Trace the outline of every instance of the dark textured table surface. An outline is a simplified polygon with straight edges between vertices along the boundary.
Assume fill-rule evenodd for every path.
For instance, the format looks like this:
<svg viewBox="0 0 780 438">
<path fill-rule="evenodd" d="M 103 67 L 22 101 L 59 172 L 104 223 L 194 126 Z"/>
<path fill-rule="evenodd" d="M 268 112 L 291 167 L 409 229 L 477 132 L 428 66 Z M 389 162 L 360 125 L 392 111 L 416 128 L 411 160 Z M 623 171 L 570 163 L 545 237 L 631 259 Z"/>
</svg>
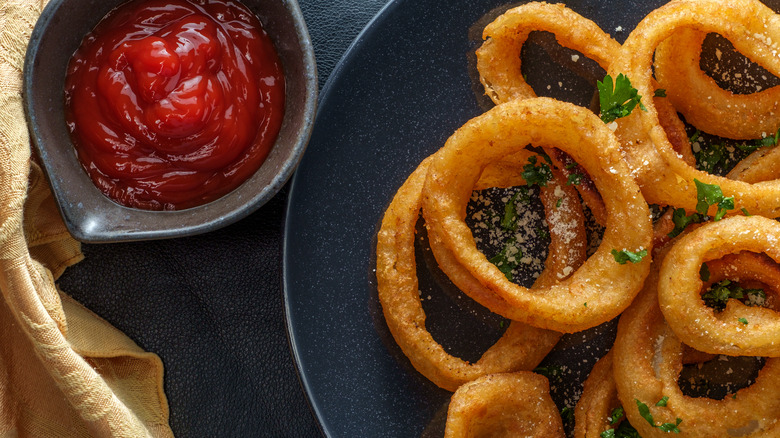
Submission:
<svg viewBox="0 0 780 438">
<path fill-rule="evenodd" d="M 170 424 L 177 437 L 213 437 L 240 436 L 307 437 L 321 434 L 300 385 L 289 349 L 284 317 L 281 272 L 283 225 L 287 196 L 287 186 L 275 198 L 249 217 L 227 228 L 203 235 L 173 240 L 84 246 L 85 260 L 67 271 L 58 283 L 62 289 L 124 332 L 145 349 L 160 355 L 165 365 L 165 389 L 170 406 Z M 317 59 L 321 88 L 340 58 L 360 31 L 388 0 L 299 0 L 308 25 Z"/>
</svg>

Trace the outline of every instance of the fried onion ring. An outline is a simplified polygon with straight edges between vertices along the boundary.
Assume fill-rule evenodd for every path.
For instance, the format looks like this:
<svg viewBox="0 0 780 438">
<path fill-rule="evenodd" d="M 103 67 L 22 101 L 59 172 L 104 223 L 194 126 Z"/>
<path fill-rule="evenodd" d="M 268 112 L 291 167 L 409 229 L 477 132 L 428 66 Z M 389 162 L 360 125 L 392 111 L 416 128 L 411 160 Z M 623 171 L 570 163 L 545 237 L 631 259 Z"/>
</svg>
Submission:
<svg viewBox="0 0 780 438">
<path fill-rule="evenodd" d="M 398 191 L 384 216 L 377 240 L 377 271 L 378 293 L 388 327 L 397 343 L 416 369 L 435 384 L 453 392 L 462 384 L 486 374 L 531 369 L 537 365 L 558 341 L 560 333 L 539 329 L 515 322 L 511 323 L 500 340 L 487 350 L 477 362 L 472 364 L 448 354 L 441 345 L 436 342 L 425 327 L 425 313 L 420 302 L 414 252 L 415 226 L 419 217 L 424 179 L 432 158 L 429 157 L 412 173 Z"/>
<path fill-rule="evenodd" d="M 780 433 L 780 422 L 777 417 L 780 407 L 780 392 L 776 390 L 780 384 L 780 359 L 772 358 L 767 360 L 754 383 L 721 400 L 716 400 L 702 397 L 690 397 L 683 394 L 678 384 L 679 375 L 683 365 L 684 345 L 666 323 L 658 306 L 658 291 L 663 288 L 659 283 L 659 265 L 655 264 L 645 283 L 645 287 L 631 306 L 624 312 L 619 321 L 617 337 L 613 350 L 613 371 L 620 399 L 623 404 L 627 418 L 643 437 L 670 437 L 669 433 L 657 427 L 663 423 L 675 424 L 678 417 L 683 421 L 679 425 L 679 437 L 749 436 L 754 437 L 773 437 Z M 656 427 L 651 426 L 637 409 L 637 400 L 648 406 Z M 655 404 L 664 397 L 669 397 L 664 407 Z"/>
<path fill-rule="evenodd" d="M 564 437 L 563 424 L 558 410 L 549 393 L 549 383 L 545 377 L 531 372 L 512 373 L 487 375 L 465 384 L 454 393 L 450 402 L 445 429 L 445 438 L 490 437 L 532 437 L 545 438 Z"/>
<path fill-rule="evenodd" d="M 585 261 L 587 246 L 584 214 L 576 192 L 570 185 L 566 185 L 560 174 L 554 168 L 553 177 L 546 186 L 540 188 L 540 195 L 550 231 L 550 241 L 549 250 L 544 269 L 531 288 L 549 287 L 567 277 Z M 444 244 L 441 238 L 434 229 L 429 229 L 428 234 L 430 247 L 441 269 L 456 286 L 466 294 L 487 307 L 501 307 L 503 303 L 493 292 L 486 288 L 462 265 L 457 261 L 453 254 Z M 506 173 L 502 181 L 488 170 L 496 167 L 491 165 L 483 173 L 476 185 L 477 188 L 485 186 L 486 174 L 489 174 L 487 180 L 496 186 L 519 185 L 525 181 L 514 181 L 506 179 L 518 174 Z"/>
<path fill-rule="evenodd" d="M 617 391 L 612 370 L 612 353 L 609 353 L 597 361 L 583 385 L 583 392 L 575 408 L 575 421 L 574 438 L 600 438 L 602 433 L 611 428 L 610 414 L 621 405 L 617 397 Z"/>
<path fill-rule="evenodd" d="M 550 4 L 538 2 L 531 2 L 509 10 L 485 27 L 483 34 L 484 43 L 476 52 L 478 70 L 487 95 L 497 104 L 520 98 L 532 98 L 537 96 L 522 76 L 521 67 L 520 51 L 531 31 L 547 31 L 553 33 L 561 45 L 578 51 L 597 62 L 605 70 L 620 48 L 620 44 L 605 33 L 592 21 L 585 18 L 560 4 Z"/>
<path fill-rule="evenodd" d="M 771 148 L 764 148 L 757 150 L 739 162 L 726 176 L 728 178 L 753 183 L 775 180 L 780 176 L 780 148 L 776 146 Z"/>
<path fill-rule="evenodd" d="M 682 341 L 696 349 L 710 353 L 737 356 L 780 356 L 780 315 L 771 309 L 747 306 L 736 300 L 729 300 L 724 311 L 717 314 L 701 300 L 702 281 L 700 277 L 700 270 L 703 263 L 742 251 L 764 253 L 776 261 L 780 259 L 780 223 L 760 216 L 736 216 L 706 224 L 681 237 L 670 250 L 662 265 L 658 291 L 660 306 L 672 330 Z"/>
<path fill-rule="evenodd" d="M 630 178 L 614 135 L 597 116 L 588 110 L 571 104 L 547 98 L 536 98 L 505 103 L 468 122 L 453 134 L 432 161 L 425 183 L 423 203 L 423 214 L 428 225 L 463 266 L 497 298 L 488 303 L 478 297 L 474 299 L 500 315 L 535 326 L 563 332 L 576 332 L 610 320 L 627 307 L 640 288 L 649 269 L 650 257 L 646 257 L 638 263 L 619 265 L 611 253 L 612 249 L 636 251 L 650 250 L 652 231 L 649 209 L 634 181 Z M 524 148 L 529 143 L 557 147 L 569 154 L 589 172 L 604 199 L 607 210 L 607 226 L 601 244 L 594 254 L 568 278 L 549 287 L 531 290 L 510 282 L 477 248 L 470 230 L 464 221 L 465 209 L 472 190 L 482 171 L 488 164 Z M 623 224 L 632 224 L 630 231 Z"/>
<path fill-rule="evenodd" d="M 687 28 L 676 30 L 673 35 L 660 44 L 655 53 L 655 77 L 676 109 L 683 114 L 688 122 L 705 132 L 727 138 L 742 140 L 757 139 L 777 131 L 780 121 L 780 85 L 750 94 L 735 94 L 718 86 L 716 81 L 700 69 L 700 56 L 706 33 Z"/>
<path fill-rule="evenodd" d="M 766 298 L 762 307 L 777 310 L 777 298 L 780 294 L 780 266 L 764 254 L 759 254 L 751 252 L 742 252 L 735 254 L 730 254 L 720 259 L 707 262 L 708 269 L 711 274 L 709 279 L 703 283 L 703 291 L 720 281 L 727 280 L 737 282 L 745 288 L 759 288 L 765 292 Z"/>
<path fill-rule="evenodd" d="M 780 48 L 780 17 L 757 0 L 736 0 L 725 2 L 718 0 L 677 0 L 669 3 L 648 14 L 631 33 L 608 70 L 613 76 L 622 73 L 627 75 L 642 98 L 647 111 L 635 111 L 627 117 L 618 119 L 618 133 L 628 162 L 648 202 L 681 207 L 694 212 L 697 201 L 694 179 L 713 185 L 719 185 L 725 196 L 735 196 L 736 211 L 745 208 L 752 213 L 772 217 L 780 216 L 780 198 L 776 195 L 780 189 L 780 180 L 754 184 L 728 179 L 697 170 L 683 160 L 670 143 L 664 130 L 659 124 L 657 108 L 650 96 L 654 95 L 653 58 L 656 47 L 680 28 L 689 27 L 701 32 L 717 32 L 731 41 L 736 47 L 749 50 L 746 54 L 774 74 L 780 73 L 780 59 L 776 56 Z"/>
</svg>

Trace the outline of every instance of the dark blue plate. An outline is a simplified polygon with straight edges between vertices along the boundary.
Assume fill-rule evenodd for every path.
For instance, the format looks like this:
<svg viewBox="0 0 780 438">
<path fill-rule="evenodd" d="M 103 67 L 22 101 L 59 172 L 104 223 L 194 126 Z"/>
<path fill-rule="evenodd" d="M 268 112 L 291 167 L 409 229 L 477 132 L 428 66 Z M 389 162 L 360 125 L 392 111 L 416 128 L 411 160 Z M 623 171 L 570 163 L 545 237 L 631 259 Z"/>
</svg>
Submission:
<svg viewBox="0 0 780 438">
<path fill-rule="evenodd" d="M 502 0 L 399 0 L 390 3 L 361 33 L 329 79 L 323 91 L 314 131 L 307 151 L 295 175 L 289 199 L 284 246 L 284 287 L 290 340 L 305 391 L 325 434 L 332 437 L 440 436 L 450 394 L 436 387 L 413 369 L 389 335 L 376 296 L 374 265 L 375 237 L 381 217 L 396 190 L 424 157 L 437 150 L 460 125 L 485 110 L 483 92 L 473 79 L 471 57 L 480 40 L 485 15 L 502 5 Z M 574 404 L 580 385 L 595 360 L 610 346 L 613 325 L 565 338 L 547 362 L 567 365 L 566 382 L 555 382 L 558 404 Z M 588 81 L 559 69 L 540 46 L 523 52 L 528 77 L 539 93 L 587 104 L 594 90 Z M 621 42 L 641 18 L 666 1 L 570 0 L 566 5 L 597 23 Z M 473 319 L 475 325 L 484 325 L 485 318 L 472 318 L 468 316 L 441 322 L 440 332 L 467 331 Z M 421 271 L 421 289 L 425 294 L 440 287 L 434 273 Z M 477 343 L 476 347 L 463 347 L 466 356 L 471 348 L 483 351 L 487 345 Z M 583 353 L 585 343 L 593 347 L 588 356 Z"/>
</svg>

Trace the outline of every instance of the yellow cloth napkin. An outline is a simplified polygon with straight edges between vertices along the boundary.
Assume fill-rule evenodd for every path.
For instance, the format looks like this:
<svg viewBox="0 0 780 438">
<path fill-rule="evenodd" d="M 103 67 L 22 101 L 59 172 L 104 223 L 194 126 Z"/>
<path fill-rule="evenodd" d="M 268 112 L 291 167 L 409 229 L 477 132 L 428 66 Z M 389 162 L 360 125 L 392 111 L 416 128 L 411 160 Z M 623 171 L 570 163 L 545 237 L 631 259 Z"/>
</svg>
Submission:
<svg viewBox="0 0 780 438">
<path fill-rule="evenodd" d="M 53 282 L 64 269 L 82 259 L 79 245 L 66 231 L 40 168 L 30 160 L 30 141 L 23 110 L 21 93 L 23 61 L 31 31 L 45 3 L 41 0 L 0 0 L 0 288 L 3 298 L 0 302 L 0 436 L 63 437 L 162 437 L 173 436 L 168 424 L 168 407 L 162 384 L 163 369 L 161 360 L 154 354 L 145 352 L 122 333 L 60 291 Z"/>
</svg>

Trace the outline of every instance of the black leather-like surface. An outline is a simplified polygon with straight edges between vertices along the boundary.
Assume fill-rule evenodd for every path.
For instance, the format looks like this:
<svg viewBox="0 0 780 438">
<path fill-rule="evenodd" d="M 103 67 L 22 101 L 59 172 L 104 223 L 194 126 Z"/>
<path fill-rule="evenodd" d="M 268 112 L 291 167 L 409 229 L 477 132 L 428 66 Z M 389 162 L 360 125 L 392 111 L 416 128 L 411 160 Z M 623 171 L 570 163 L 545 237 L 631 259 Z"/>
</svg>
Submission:
<svg viewBox="0 0 780 438">
<path fill-rule="evenodd" d="M 175 240 L 83 246 L 86 260 L 67 270 L 58 283 L 63 290 L 134 339 L 144 349 L 157 353 L 165 364 L 165 389 L 170 406 L 170 423 L 176 437 L 257 436 L 299 437 L 318 436 L 319 430 L 300 386 L 290 352 L 285 328 L 281 279 L 282 228 L 287 196 L 287 186 L 275 198 L 248 218 L 226 228 L 208 234 Z M 300 0 L 312 37 L 322 85 L 354 38 L 386 1 L 382 0 Z"/>
</svg>

